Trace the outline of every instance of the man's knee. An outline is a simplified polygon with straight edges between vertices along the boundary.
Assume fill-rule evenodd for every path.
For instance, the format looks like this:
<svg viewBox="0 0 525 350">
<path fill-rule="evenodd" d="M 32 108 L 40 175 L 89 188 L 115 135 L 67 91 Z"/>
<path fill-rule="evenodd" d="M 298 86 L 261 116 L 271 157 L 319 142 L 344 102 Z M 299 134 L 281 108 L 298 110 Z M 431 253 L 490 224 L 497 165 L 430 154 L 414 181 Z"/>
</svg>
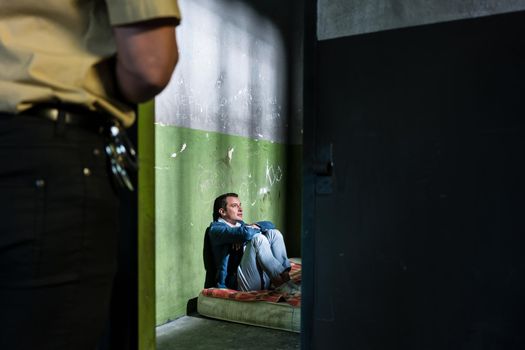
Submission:
<svg viewBox="0 0 525 350">
<path fill-rule="evenodd" d="M 258 233 L 259 234 L 254 235 L 249 243 L 257 246 L 263 244 L 268 241 L 268 238 L 262 234 Z"/>
<path fill-rule="evenodd" d="M 250 244 L 251 244 L 255 247 L 260 247 L 261 245 L 268 244 L 272 245 L 275 242 L 280 241 L 284 242 L 284 239 L 282 233 L 277 229 L 271 229 L 262 233 L 256 234 L 249 243 Z"/>
<path fill-rule="evenodd" d="M 283 240 L 283 236 L 281 232 L 277 229 L 269 229 L 265 234 L 269 241 L 274 241 L 272 240 L 278 239 Z"/>
</svg>

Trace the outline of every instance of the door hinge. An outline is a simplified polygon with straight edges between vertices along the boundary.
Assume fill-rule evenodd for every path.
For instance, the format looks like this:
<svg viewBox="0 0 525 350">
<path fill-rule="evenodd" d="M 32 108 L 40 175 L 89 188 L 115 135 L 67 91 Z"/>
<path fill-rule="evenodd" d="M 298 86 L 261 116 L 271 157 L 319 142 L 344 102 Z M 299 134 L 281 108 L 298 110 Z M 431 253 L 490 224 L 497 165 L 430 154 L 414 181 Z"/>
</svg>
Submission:
<svg viewBox="0 0 525 350">
<path fill-rule="evenodd" d="M 327 145 L 324 145 L 318 149 L 318 155 L 313 165 L 313 170 L 316 177 L 316 194 L 329 194 L 333 193 L 334 171 L 333 148 L 333 144 L 331 143 Z"/>
</svg>

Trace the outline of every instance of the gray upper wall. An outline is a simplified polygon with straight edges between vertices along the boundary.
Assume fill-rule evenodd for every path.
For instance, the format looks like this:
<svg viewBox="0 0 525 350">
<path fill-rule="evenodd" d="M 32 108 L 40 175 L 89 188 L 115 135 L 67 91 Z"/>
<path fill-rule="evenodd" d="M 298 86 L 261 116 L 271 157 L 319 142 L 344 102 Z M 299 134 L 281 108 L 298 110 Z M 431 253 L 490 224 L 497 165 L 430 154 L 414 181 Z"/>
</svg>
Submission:
<svg viewBox="0 0 525 350">
<path fill-rule="evenodd" d="M 267 13 L 267 9 L 258 7 L 259 2 L 267 5 L 268 1 L 236 0 L 179 0 L 183 18 L 181 24 L 177 29 L 180 59 L 169 85 L 156 99 L 156 121 L 158 125 L 175 126 L 247 137 L 253 139 L 295 144 L 300 144 L 302 139 L 299 105 L 290 99 L 288 88 L 289 78 L 287 55 L 287 48 L 283 31 Z"/>
<path fill-rule="evenodd" d="M 465 19 L 525 10 L 525 0 L 374 0 L 318 0 L 318 20 L 317 35 L 319 40 L 324 40 L 391 29 Z"/>
</svg>

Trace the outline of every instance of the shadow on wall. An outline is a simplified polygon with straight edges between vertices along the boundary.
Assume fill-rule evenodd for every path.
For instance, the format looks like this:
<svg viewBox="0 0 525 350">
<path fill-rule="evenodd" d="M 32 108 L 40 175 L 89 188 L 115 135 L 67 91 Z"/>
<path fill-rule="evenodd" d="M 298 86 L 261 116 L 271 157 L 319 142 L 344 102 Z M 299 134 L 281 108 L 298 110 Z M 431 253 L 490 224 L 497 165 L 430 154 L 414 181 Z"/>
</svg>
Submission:
<svg viewBox="0 0 525 350">
<path fill-rule="evenodd" d="M 241 196 L 247 221 L 272 220 L 284 231 L 291 256 L 300 256 L 300 198 L 301 120 L 300 104 L 290 92 L 293 82 L 297 81 L 297 68 L 291 69 L 293 26 L 292 17 L 293 3 L 283 5 L 275 1 L 253 1 L 181 0 L 180 5 L 184 15 L 183 23 L 177 30 L 181 59 L 169 85 L 156 100 L 156 256 L 157 325 L 185 314 L 187 300 L 196 297 L 203 286 L 204 272 L 202 260 L 203 233 L 212 219 L 212 205 L 215 197 L 226 192 L 236 192 Z"/>
</svg>

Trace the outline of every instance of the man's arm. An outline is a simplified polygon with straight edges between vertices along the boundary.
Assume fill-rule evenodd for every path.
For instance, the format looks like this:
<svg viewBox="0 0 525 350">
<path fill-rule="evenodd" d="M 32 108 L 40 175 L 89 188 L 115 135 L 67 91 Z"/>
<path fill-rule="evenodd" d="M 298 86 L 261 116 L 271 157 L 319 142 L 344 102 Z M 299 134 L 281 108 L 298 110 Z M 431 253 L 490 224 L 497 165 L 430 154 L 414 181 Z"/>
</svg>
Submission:
<svg viewBox="0 0 525 350">
<path fill-rule="evenodd" d="M 210 226 L 209 234 L 212 244 L 220 245 L 225 244 L 242 243 L 251 240 L 253 236 L 261 232 L 260 229 L 254 227 L 243 223 L 239 226 L 233 227 L 221 222 L 213 222 Z"/>
<path fill-rule="evenodd" d="M 122 94 L 128 102 L 137 103 L 147 101 L 162 91 L 169 81 L 178 60 L 178 52 L 174 27 L 177 23 L 172 19 L 158 19 L 126 25 L 113 27 L 117 50 L 116 73 L 118 85 Z"/>
<path fill-rule="evenodd" d="M 260 221 L 255 223 L 255 225 L 256 225 L 260 228 L 262 232 L 272 229 L 275 229 L 276 227 L 272 222 L 268 221 Z"/>
</svg>

